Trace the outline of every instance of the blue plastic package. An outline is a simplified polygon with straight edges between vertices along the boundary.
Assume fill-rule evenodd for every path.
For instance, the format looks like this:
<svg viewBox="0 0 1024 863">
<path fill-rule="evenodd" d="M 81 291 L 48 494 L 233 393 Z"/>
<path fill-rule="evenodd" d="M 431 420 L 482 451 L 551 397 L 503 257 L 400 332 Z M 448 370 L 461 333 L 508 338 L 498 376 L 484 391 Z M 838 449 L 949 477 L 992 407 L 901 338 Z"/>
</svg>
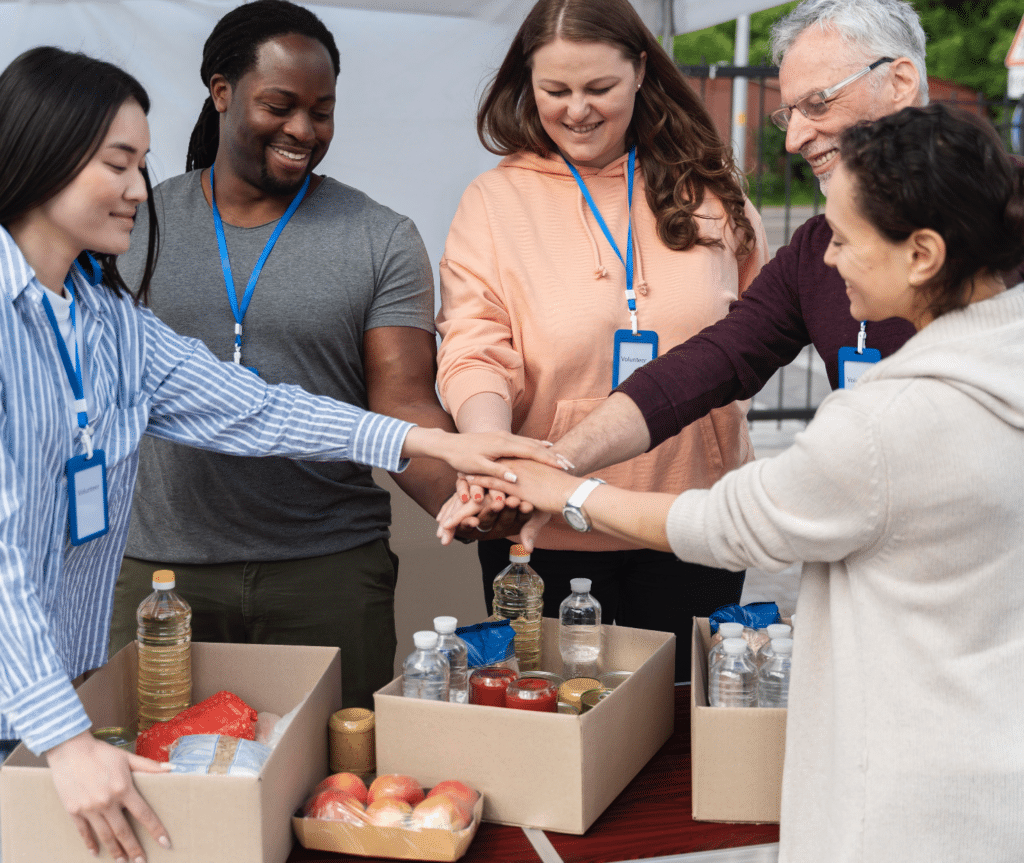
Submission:
<svg viewBox="0 0 1024 863">
<path fill-rule="evenodd" d="M 751 629 L 762 629 L 781 620 L 776 602 L 758 602 L 745 605 L 732 604 L 720 607 L 709 615 L 709 623 L 711 635 L 717 633 L 719 623 L 730 622 L 738 622 Z"/>
<path fill-rule="evenodd" d="M 504 662 L 515 657 L 514 638 L 515 633 L 508 618 L 498 621 L 489 621 L 456 629 L 456 634 L 465 641 L 468 647 L 467 663 L 469 668 L 489 666 Z"/>
</svg>

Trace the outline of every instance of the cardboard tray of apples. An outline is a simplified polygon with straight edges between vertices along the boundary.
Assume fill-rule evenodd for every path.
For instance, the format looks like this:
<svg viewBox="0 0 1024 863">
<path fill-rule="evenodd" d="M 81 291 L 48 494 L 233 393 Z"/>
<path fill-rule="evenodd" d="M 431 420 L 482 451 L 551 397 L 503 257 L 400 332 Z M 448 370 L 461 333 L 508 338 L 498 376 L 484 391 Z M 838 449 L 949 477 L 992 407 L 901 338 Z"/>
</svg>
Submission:
<svg viewBox="0 0 1024 863">
<path fill-rule="evenodd" d="M 293 830 L 304 848 L 365 856 L 436 861 L 456 861 L 465 854 L 480 824 L 483 807 L 482 795 L 458 781 L 448 780 L 426 790 L 413 777 L 397 774 L 380 775 L 367 787 L 359 776 L 348 772 L 329 775 L 317 786 L 299 814 L 292 818 Z"/>
</svg>

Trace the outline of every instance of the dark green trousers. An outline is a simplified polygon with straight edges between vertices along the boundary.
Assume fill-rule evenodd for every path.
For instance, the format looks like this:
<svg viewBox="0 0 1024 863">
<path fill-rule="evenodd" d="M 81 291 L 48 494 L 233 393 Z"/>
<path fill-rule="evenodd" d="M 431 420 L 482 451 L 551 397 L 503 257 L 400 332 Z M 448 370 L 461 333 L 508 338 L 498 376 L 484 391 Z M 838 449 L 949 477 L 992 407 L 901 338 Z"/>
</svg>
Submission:
<svg viewBox="0 0 1024 863">
<path fill-rule="evenodd" d="M 176 574 L 176 591 L 193 607 L 192 634 L 193 641 L 337 646 L 341 649 L 343 705 L 373 709 L 372 693 L 392 679 L 396 644 L 394 605 L 398 560 L 383 539 L 344 552 L 313 558 L 279 561 L 195 565 L 124 558 L 116 589 L 110 641 L 110 656 L 136 638 L 136 608 L 151 591 L 152 571 L 171 568 Z"/>
</svg>

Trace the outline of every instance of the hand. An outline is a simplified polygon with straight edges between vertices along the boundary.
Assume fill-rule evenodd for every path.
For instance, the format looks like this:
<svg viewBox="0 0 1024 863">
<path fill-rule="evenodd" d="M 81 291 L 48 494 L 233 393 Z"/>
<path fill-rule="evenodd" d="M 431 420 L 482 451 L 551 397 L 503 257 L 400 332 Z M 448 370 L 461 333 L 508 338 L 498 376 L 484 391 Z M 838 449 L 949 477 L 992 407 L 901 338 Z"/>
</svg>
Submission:
<svg viewBox="0 0 1024 863">
<path fill-rule="evenodd" d="M 471 499 L 469 493 L 457 490 L 436 515 L 439 526 L 436 534 L 443 545 L 449 544 L 456 534 L 467 539 L 496 539 L 516 534 L 529 522 L 534 510 L 532 505 L 514 496 L 507 496 L 500 492 L 488 492 L 479 499 Z M 441 522 L 449 526 L 441 528 Z"/>
<path fill-rule="evenodd" d="M 502 462 L 501 471 L 489 475 L 477 474 L 468 474 L 466 480 L 471 484 L 477 484 L 488 489 L 516 495 L 522 499 L 531 502 L 537 510 L 551 514 L 560 514 L 565 501 L 581 483 L 582 479 L 573 476 L 560 469 L 555 469 L 535 462 L 506 460 Z M 514 485 L 505 480 L 501 475 L 509 470 L 518 478 Z"/>
<path fill-rule="evenodd" d="M 550 446 L 530 438 L 522 437 L 505 432 L 454 434 L 431 428 L 415 427 L 408 432 L 401 454 L 408 457 L 424 456 L 441 459 L 460 472 L 497 476 L 509 483 L 516 482 L 515 474 L 498 463 L 495 459 L 508 458 L 530 459 L 554 467 L 560 467 L 562 463 L 557 455 L 551 452 Z"/>
<path fill-rule="evenodd" d="M 157 816 L 138 792 L 131 777 L 131 771 L 156 773 L 169 772 L 169 765 L 131 754 L 96 739 L 86 731 L 50 749 L 46 754 L 60 801 L 71 817 L 88 850 L 94 855 L 98 854 L 101 843 L 115 861 L 145 861 L 145 855 L 125 816 L 125 810 L 132 814 L 161 846 L 170 849 L 170 842 L 165 829 Z"/>
</svg>

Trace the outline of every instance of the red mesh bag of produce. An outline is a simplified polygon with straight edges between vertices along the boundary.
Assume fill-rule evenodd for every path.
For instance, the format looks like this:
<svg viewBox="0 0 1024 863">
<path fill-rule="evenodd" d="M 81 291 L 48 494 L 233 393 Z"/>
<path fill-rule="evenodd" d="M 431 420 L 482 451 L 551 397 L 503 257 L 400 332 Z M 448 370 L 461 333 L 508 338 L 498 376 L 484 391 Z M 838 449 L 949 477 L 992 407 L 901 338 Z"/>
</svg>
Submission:
<svg viewBox="0 0 1024 863">
<path fill-rule="evenodd" d="M 196 734 L 220 734 L 248 740 L 255 740 L 256 711 L 236 695 L 227 691 L 221 691 L 201 702 L 184 710 L 168 721 L 155 723 L 151 728 L 139 734 L 136 743 L 137 754 L 159 761 L 169 761 L 168 749 L 179 737 Z"/>
</svg>

